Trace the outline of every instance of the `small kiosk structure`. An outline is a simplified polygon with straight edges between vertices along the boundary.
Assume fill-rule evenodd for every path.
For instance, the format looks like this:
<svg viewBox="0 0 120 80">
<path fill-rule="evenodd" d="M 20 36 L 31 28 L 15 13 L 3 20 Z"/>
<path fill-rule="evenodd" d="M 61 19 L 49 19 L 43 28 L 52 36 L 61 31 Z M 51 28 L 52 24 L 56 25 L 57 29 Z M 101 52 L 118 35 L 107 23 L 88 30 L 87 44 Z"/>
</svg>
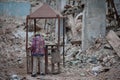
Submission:
<svg viewBox="0 0 120 80">
<path fill-rule="evenodd" d="M 41 7 L 37 9 L 37 10 L 26 17 L 26 49 L 27 63 L 27 73 L 31 73 L 33 63 L 32 56 L 31 57 L 29 53 L 30 49 L 28 46 L 28 34 L 29 24 L 29 20 L 34 20 L 34 34 L 33 35 L 37 34 L 36 33 L 36 25 L 37 21 L 35 20 L 42 19 L 54 19 L 58 20 L 58 40 L 56 45 L 50 45 L 46 45 L 45 53 L 46 51 L 45 56 L 45 71 L 47 75 L 48 71 L 48 50 L 49 48 L 48 47 L 50 46 L 51 48 L 50 47 L 51 51 L 53 47 L 56 46 L 56 48 L 58 52 L 56 53 L 60 54 L 60 50 L 59 50 L 61 45 L 60 44 L 60 19 L 63 18 L 64 18 L 59 12 L 51 8 L 48 4 L 44 3 Z M 64 64 L 64 25 L 63 28 L 63 45 L 62 43 L 63 49 L 63 66 Z M 57 65 L 60 67 L 60 64 Z M 39 64 L 38 65 L 39 67 Z"/>
</svg>

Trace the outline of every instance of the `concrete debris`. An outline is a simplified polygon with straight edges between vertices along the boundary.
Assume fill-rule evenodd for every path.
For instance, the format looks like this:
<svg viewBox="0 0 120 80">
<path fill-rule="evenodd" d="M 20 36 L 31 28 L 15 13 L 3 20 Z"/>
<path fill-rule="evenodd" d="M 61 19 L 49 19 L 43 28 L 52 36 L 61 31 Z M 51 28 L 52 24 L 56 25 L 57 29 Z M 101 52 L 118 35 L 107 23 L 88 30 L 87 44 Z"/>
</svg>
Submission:
<svg viewBox="0 0 120 80">
<path fill-rule="evenodd" d="M 119 80 L 120 78 L 120 74 L 119 76 L 120 72 L 120 68 L 119 70 L 120 66 L 120 63 L 116 63 L 115 65 L 110 68 L 105 68 L 104 72 L 103 72 L 96 76 L 96 80 L 107 80 L 105 79 L 110 80 Z"/>
<path fill-rule="evenodd" d="M 11 76 L 10 79 L 11 80 L 19 80 L 21 79 L 17 76 L 19 75 L 15 75 L 15 74 Z"/>
<path fill-rule="evenodd" d="M 93 67 L 91 70 L 91 74 L 92 73 L 96 76 L 102 72 L 107 72 L 111 69 L 108 67 L 104 67 L 100 65 L 100 66 Z"/>
<path fill-rule="evenodd" d="M 120 39 L 116 34 L 115 32 L 111 30 L 108 34 L 106 38 L 107 38 L 108 41 L 111 45 L 115 51 L 118 55 L 120 58 Z"/>
<path fill-rule="evenodd" d="M 108 69 L 103 68 L 106 67 L 110 67 L 114 65 L 119 59 L 119 57 L 114 54 L 115 52 L 111 47 L 107 41 L 108 40 L 102 40 L 100 39 L 96 40 L 96 41 L 93 47 L 92 47 L 87 50 L 85 51 L 87 52 L 82 52 L 81 48 L 77 46 L 73 45 L 70 45 L 72 46 L 67 49 L 69 50 L 64 50 L 68 52 L 65 53 L 66 58 L 65 56 L 66 60 L 66 65 L 70 67 L 75 66 L 79 66 L 79 68 L 91 68 L 93 71 L 91 72 L 95 72 L 92 74 L 97 75 L 99 73 L 103 72 Z M 99 47 L 95 45 L 97 45 L 100 44 L 100 46 Z M 98 68 L 102 68 L 102 71 L 101 69 L 99 70 L 100 69 Z M 98 71 L 94 71 L 95 70 L 98 70 Z M 100 65 L 102 66 L 97 66 Z M 95 66 L 97 67 L 94 67 Z"/>
<path fill-rule="evenodd" d="M 100 74 L 102 67 L 103 66 L 96 66 L 98 67 L 93 67 L 91 71 L 94 75 L 98 75 L 99 72 Z"/>
<path fill-rule="evenodd" d="M 75 58 L 75 57 L 79 52 L 80 47 L 79 46 L 75 47 L 77 46 L 70 46 L 72 47 L 68 48 L 70 50 L 65 50 L 68 52 L 65 53 L 66 57 L 66 59 L 65 57 L 66 61 L 70 60 Z"/>
</svg>

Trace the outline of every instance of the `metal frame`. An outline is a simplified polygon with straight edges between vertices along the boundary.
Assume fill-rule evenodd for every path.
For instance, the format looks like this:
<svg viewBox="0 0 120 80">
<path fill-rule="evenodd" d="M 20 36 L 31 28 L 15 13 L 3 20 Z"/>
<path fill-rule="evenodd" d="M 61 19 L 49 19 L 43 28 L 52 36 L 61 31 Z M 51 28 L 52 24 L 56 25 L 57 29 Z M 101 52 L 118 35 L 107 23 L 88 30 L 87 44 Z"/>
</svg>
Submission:
<svg viewBox="0 0 120 80">
<path fill-rule="evenodd" d="M 44 17 L 46 16 L 40 17 L 30 17 L 30 15 L 27 16 L 26 21 L 26 49 L 27 63 L 27 73 L 31 73 L 28 71 L 28 66 L 29 68 L 28 63 L 28 20 L 30 19 L 34 19 L 34 36 L 36 33 L 36 19 L 58 19 L 58 42 L 57 46 L 58 50 L 58 53 L 60 53 L 60 49 L 59 51 L 60 45 L 60 18 L 63 18 L 64 20 L 64 17 L 60 17 L 60 15 L 56 14 L 56 17 L 51 17 L 53 16 L 49 17 Z M 45 71 L 47 74 L 48 61 L 48 57 L 47 50 L 45 52 L 46 52 L 45 57 Z M 64 59 L 65 61 L 64 52 L 64 28 L 65 30 L 64 25 L 63 23 L 63 66 L 65 66 Z M 47 47 L 46 45 L 46 50 L 47 48 Z M 32 62 L 32 64 L 33 64 L 33 63 Z"/>
</svg>

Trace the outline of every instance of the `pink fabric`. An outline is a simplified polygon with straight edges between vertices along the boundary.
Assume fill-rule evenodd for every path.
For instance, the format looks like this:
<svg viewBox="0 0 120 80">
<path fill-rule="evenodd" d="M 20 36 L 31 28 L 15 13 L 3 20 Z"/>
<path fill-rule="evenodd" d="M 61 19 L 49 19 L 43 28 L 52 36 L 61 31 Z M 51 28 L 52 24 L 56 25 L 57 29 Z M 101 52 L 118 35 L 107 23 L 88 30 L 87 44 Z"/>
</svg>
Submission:
<svg viewBox="0 0 120 80">
<path fill-rule="evenodd" d="M 37 36 L 33 38 L 32 43 L 32 54 L 45 54 L 45 49 L 44 48 L 45 44 L 44 40 L 41 36 Z"/>
</svg>

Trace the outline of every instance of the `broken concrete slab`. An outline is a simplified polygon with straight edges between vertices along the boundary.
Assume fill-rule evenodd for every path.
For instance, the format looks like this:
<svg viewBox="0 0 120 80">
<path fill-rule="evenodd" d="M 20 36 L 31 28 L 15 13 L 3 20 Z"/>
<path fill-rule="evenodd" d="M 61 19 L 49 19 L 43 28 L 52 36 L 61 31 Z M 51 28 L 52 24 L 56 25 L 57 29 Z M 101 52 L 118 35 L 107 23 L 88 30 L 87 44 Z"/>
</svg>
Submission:
<svg viewBox="0 0 120 80">
<path fill-rule="evenodd" d="M 90 46 L 95 45 L 93 44 L 94 40 L 95 39 L 99 38 L 103 38 L 105 37 L 106 27 L 106 5 L 105 0 L 86 0 L 86 6 L 83 12 L 84 16 L 83 14 L 83 20 L 82 20 L 83 22 L 82 29 L 83 27 L 82 32 L 82 49 L 83 51 L 87 50 Z"/>
<path fill-rule="evenodd" d="M 106 37 L 108 41 L 111 45 L 119 57 L 120 57 L 120 39 L 113 30 L 110 30 L 107 36 Z"/>
</svg>

